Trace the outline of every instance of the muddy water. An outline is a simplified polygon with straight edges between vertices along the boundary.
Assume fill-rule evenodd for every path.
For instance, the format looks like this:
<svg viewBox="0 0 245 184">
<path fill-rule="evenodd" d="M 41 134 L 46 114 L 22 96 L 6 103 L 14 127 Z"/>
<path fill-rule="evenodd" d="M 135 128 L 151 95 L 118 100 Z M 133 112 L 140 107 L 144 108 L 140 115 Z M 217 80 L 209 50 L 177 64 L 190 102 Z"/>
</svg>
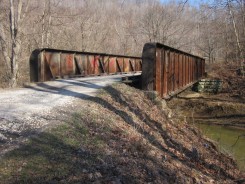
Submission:
<svg viewBox="0 0 245 184">
<path fill-rule="evenodd" d="M 245 171 L 245 138 L 245 130 L 242 130 L 229 127 L 219 126 L 213 125 L 199 124 L 197 125 L 207 137 L 217 142 L 218 146 L 219 149 L 224 152 L 227 152 L 233 156 L 237 162 L 238 165 L 241 170 Z M 244 135 L 243 137 L 239 135 Z M 241 137 L 238 139 L 239 136 Z"/>
</svg>

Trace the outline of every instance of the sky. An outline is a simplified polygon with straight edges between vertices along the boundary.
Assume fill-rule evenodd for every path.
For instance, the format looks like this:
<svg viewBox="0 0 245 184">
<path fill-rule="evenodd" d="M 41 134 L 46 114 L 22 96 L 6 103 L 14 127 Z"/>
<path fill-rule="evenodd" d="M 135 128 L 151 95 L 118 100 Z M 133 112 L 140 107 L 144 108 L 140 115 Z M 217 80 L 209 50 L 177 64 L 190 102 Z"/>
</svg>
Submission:
<svg viewBox="0 0 245 184">
<path fill-rule="evenodd" d="M 213 0 L 188 0 L 188 3 L 193 6 L 198 7 L 200 3 L 209 3 Z M 173 0 L 159 0 L 163 3 L 168 2 Z M 185 2 L 185 0 L 175 0 L 178 2 Z"/>
</svg>

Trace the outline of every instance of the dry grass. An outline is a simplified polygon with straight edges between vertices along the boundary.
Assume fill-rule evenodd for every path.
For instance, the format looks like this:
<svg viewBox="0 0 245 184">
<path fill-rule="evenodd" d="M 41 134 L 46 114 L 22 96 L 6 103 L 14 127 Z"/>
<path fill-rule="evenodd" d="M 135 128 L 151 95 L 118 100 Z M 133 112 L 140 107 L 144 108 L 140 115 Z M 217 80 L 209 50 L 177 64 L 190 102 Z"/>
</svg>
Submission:
<svg viewBox="0 0 245 184">
<path fill-rule="evenodd" d="M 101 90 L 98 96 L 83 101 L 80 107 L 74 115 L 63 125 L 45 132 L 31 139 L 28 144 L 22 146 L 18 149 L 11 152 L 1 159 L 0 168 L 0 180 L 4 183 L 109 183 L 197 183 L 201 182 L 206 183 L 232 183 L 239 178 L 240 174 L 233 160 L 217 151 L 214 145 L 210 142 L 204 139 L 196 128 L 186 122 L 174 117 L 169 118 L 170 111 L 160 99 L 158 99 L 154 93 L 144 92 L 127 86 L 123 84 L 117 84 Z"/>
<path fill-rule="evenodd" d="M 235 63 L 231 63 L 217 63 L 212 65 L 211 67 L 211 71 L 209 74 L 210 77 L 222 79 L 224 82 L 223 89 L 223 93 L 225 93 L 233 97 L 239 97 L 243 99 L 244 101 L 245 95 L 245 77 L 241 76 L 240 77 L 237 73 L 237 70 L 239 67 L 240 66 Z"/>
</svg>

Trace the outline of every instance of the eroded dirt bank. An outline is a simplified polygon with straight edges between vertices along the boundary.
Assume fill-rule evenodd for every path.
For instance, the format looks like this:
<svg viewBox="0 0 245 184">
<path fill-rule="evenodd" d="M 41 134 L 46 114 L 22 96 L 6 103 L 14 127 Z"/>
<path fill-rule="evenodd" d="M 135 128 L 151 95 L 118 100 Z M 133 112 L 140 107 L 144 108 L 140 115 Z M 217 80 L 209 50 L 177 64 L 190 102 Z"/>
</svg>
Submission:
<svg viewBox="0 0 245 184">
<path fill-rule="evenodd" d="M 168 102 L 169 107 L 173 110 L 176 115 L 183 118 L 184 117 L 188 119 L 193 122 L 198 123 L 215 124 L 220 125 L 231 126 L 245 129 L 245 102 L 243 98 L 237 97 L 231 97 L 228 93 L 212 94 L 207 94 L 197 93 L 190 90 L 185 91 L 169 101 Z"/>
<path fill-rule="evenodd" d="M 128 183 L 242 183 L 244 176 L 238 169 L 233 159 L 219 152 L 212 142 L 205 139 L 196 127 L 185 119 L 181 119 L 167 107 L 163 100 L 158 99 L 154 93 L 148 93 L 127 86 L 123 84 L 116 84 L 118 85 L 109 86 L 102 90 L 98 96 L 81 100 L 81 104 L 77 110 L 63 125 L 47 130 L 35 137 L 31 138 L 29 142 L 19 148 L 8 153 L 0 160 L 0 180 L 4 183 L 96 183 L 113 183 L 117 184 Z"/>
<path fill-rule="evenodd" d="M 239 67 L 234 63 L 229 63 L 216 63 L 208 66 L 208 74 L 207 78 L 214 79 L 218 79 L 223 81 L 222 89 L 220 93 L 216 94 L 208 93 L 195 93 L 190 89 L 183 92 L 168 102 L 168 104 L 178 116 L 189 118 L 190 121 L 200 123 L 214 124 L 230 126 L 241 128 L 245 129 L 245 77 L 237 75 L 236 69 Z"/>
</svg>

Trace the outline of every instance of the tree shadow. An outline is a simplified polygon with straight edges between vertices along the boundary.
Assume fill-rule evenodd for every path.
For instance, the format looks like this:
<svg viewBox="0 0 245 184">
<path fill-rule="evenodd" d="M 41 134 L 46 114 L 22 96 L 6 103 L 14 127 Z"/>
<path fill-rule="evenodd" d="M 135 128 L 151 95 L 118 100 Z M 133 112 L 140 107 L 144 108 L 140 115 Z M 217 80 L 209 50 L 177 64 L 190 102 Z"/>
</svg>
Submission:
<svg viewBox="0 0 245 184">
<path fill-rule="evenodd" d="M 62 171 L 51 179 L 47 178 L 44 180 L 38 176 L 28 176 L 25 181 L 37 181 L 41 179 L 46 182 L 53 181 L 61 181 L 69 176 L 78 175 L 83 173 L 83 168 L 91 167 L 91 165 L 84 165 L 84 157 L 93 163 L 101 164 L 101 160 L 96 158 L 102 156 L 100 155 L 91 153 L 83 149 L 82 151 L 76 147 L 71 146 L 58 139 L 52 135 L 44 132 L 36 137 L 31 138 L 31 144 L 24 146 L 19 149 L 20 153 L 19 157 L 26 157 L 39 156 L 45 157 L 50 165 L 58 163 L 61 164 Z M 191 168 L 195 168 L 208 177 L 212 175 L 203 169 L 200 169 L 200 163 L 202 166 L 213 170 L 213 172 L 222 174 L 218 177 L 234 179 L 233 177 L 222 168 L 217 165 L 207 163 L 204 158 L 198 156 L 198 160 L 193 159 L 193 150 L 189 150 L 183 145 L 172 138 L 171 134 L 168 133 L 169 130 L 162 128 L 163 122 L 158 122 L 154 120 L 137 104 L 130 104 L 130 99 L 114 87 L 108 86 L 104 90 L 118 103 L 123 107 L 128 108 L 135 116 L 146 124 L 150 129 L 155 131 L 160 134 L 166 145 L 165 146 L 153 135 L 141 128 L 134 129 L 153 146 L 166 153 L 170 158 L 178 161 Z M 52 88 L 50 92 L 50 86 L 46 84 L 40 86 L 45 89 L 41 89 L 33 88 L 31 89 L 44 91 L 50 93 L 60 94 L 66 96 L 72 96 L 81 99 L 94 102 L 102 106 L 120 117 L 131 127 L 138 127 L 138 124 L 134 120 L 131 115 L 99 97 L 91 97 L 85 94 L 74 92 L 67 89 Z M 164 169 L 163 173 L 168 174 L 173 174 L 169 169 L 165 167 L 154 158 L 147 157 L 150 159 L 160 168 Z M 174 153 L 173 149 L 184 153 L 185 158 L 181 158 Z M 110 169 L 115 169 L 116 165 L 111 165 L 101 173 L 106 173 Z M 15 155 L 15 151 L 9 153 L 8 157 L 18 157 L 18 155 Z M 49 150 L 55 150 L 56 149 L 60 150 L 57 152 L 53 152 Z M 21 182 L 20 178 L 17 178 L 16 182 Z M 82 178 L 81 180 L 90 180 L 87 178 Z M 117 164 L 117 159 L 115 156 L 114 160 Z M 120 175 L 123 173 L 116 173 L 116 175 Z M 101 157 L 108 157 L 105 154 Z M 79 127 L 74 127 L 80 131 Z M 64 170 L 69 170 L 69 172 L 64 172 Z M 65 152 L 69 149 L 69 153 Z M 147 168 L 147 164 L 145 164 L 145 168 Z M 114 177 L 113 173 L 110 177 Z M 45 170 L 46 173 L 49 170 Z"/>
<path fill-rule="evenodd" d="M 138 107 L 134 108 L 128 103 L 130 99 L 126 99 L 128 98 L 121 93 L 121 92 L 110 86 L 105 88 L 105 89 L 111 96 L 116 101 L 121 105 L 126 107 L 132 112 L 153 130 L 159 133 L 162 137 L 167 146 L 167 148 L 162 145 L 158 140 L 157 142 L 157 138 L 149 133 L 140 128 L 136 129 L 138 133 L 139 133 L 154 146 L 170 155 L 173 159 L 175 159 L 192 168 L 200 169 L 196 163 L 200 163 L 204 166 L 210 165 L 202 158 L 198 158 L 198 160 L 195 160 L 193 150 L 189 150 L 186 148 L 181 144 L 176 141 L 174 141 L 170 134 L 168 134 L 167 130 L 163 130 L 161 122 L 157 122 L 151 119 L 143 110 Z M 117 114 L 127 123 L 131 126 L 133 127 L 137 127 L 137 123 L 133 121 L 132 117 L 125 112 L 121 110 L 119 110 L 115 107 L 102 99 L 97 97 L 93 97 L 95 98 L 90 98 L 89 100 L 100 104 L 111 111 Z M 233 179 L 233 177 L 229 174 L 222 168 L 218 166 L 214 167 L 207 167 L 210 168 L 214 168 L 225 176 L 230 177 L 228 178 Z M 186 159 L 188 160 L 179 158 L 174 152 L 168 148 L 172 148 L 181 152 L 188 158 Z M 203 174 L 210 176 L 210 174 L 203 170 Z"/>
<path fill-rule="evenodd" d="M 33 176 L 29 172 L 24 170 L 26 168 L 19 166 L 25 171 L 20 174 L 16 173 L 13 176 L 14 183 L 47 183 L 52 182 L 57 183 L 61 182 L 66 179 L 81 174 L 85 168 L 87 169 L 92 166 L 91 163 L 98 162 L 96 154 L 92 153 L 87 150 L 83 149 L 82 150 L 77 147 L 67 144 L 62 140 L 51 134 L 43 132 L 37 136 L 31 138 L 30 141 L 31 143 L 23 146 L 11 152 L 6 155 L 7 158 L 11 158 L 18 161 L 22 160 L 25 162 L 26 159 L 31 159 L 33 163 L 27 166 L 33 170 Z M 83 179 L 85 182 L 88 178 L 84 177 Z M 35 173 L 36 170 L 39 173 Z"/>
<path fill-rule="evenodd" d="M 55 81 L 65 84 L 68 83 L 66 84 L 70 84 L 74 86 L 75 84 L 75 86 L 79 86 L 87 88 L 91 88 L 96 89 L 104 87 L 97 84 L 91 82 L 85 81 L 80 81 L 76 79 L 68 80 L 60 79 Z M 43 84 L 42 82 L 41 84 Z"/>
<path fill-rule="evenodd" d="M 134 112 L 134 116 L 135 115 L 153 130 L 159 133 L 167 146 L 167 148 L 163 147 L 161 143 L 157 141 L 157 139 L 152 135 L 151 135 L 147 132 L 141 129 L 137 129 L 138 133 L 139 133 L 154 146 L 163 151 L 167 153 L 173 158 L 192 168 L 200 169 L 197 167 L 197 163 L 199 163 L 208 168 L 213 168 L 224 176 L 231 178 L 229 179 L 234 179 L 233 177 L 222 168 L 216 165 L 207 163 L 204 159 L 200 157 L 196 158 L 195 151 L 190 150 L 185 147 L 180 143 L 179 143 L 172 138 L 167 129 L 164 130 L 162 126 L 163 122 L 158 122 L 151 119 L 144 111 L 144 110 L 137 106 L 134 109 L 132 106 L 129 102 L 130 102 L 130 99 L 129 99 L 119 91 L 116 89 L 110 86 L 109 86 L 104 89 L 111 95 L 111 97 L 116 101 L 120 103 L 120 105 L 127 107 L 129 111 Z M 129 116 L 126 112 L 125 112 L 120 115 L 124 120 L 127 123 L 133 127 L 136 127 L 137 125 Z M 168 148 L 172 148 L 181 152 L 186 156 L 188 161 L 185 160 L 187 159 L 182 159 L 180 158 L 172 151 Z M 108 109 L 112 111 L 117 113 L 117 109 L 110 104 L 105 102 L 105 100 L 102 104 Z M 201 171 L 204 175 L 210 176 L 210 174 L 205 171 Z M 99 102 L 103 101 L 103 99 L 99 99 Z M 123 118 L 126 117 L 122 115 L 127 115 L 127 118 Z M 194 149 L 195 150 L 197 149 L 193 147 Z"/>
<path fill-rule="evenodd" d="M 75 92 L 65 88 L 63 88 L 52 86 L 48 84 L 43 83 L 39 83 L 35 86 L 31 86 L 27 87 L 29 88 L 36 91 L 45 92 L 53 94 L 57 94 L 65 96 L 76 97 L 76 98 L 85 99 L 89 97 L 90 97 L 90 95 L 80 92 Z M 100 86 L 92 83 L 88 83 L 85 85 L 81 83 L 79 83 L 78 86 L 82 86 L 87 88 L 98 89 L 103 88 Z"/>
</svg>

